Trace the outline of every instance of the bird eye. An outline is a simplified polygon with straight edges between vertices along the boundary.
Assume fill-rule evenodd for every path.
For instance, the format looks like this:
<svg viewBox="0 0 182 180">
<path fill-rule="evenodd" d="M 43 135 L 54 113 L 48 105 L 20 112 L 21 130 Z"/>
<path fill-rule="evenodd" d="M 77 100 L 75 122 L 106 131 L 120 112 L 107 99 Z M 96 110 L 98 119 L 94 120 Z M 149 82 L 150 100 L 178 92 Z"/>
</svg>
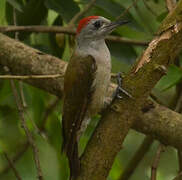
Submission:
<svg viewBox="0 0 182 180">
<path fill-rule="evenodd" d="M 98 29 L 102 26 L 102 22 L 101 21 L 97 21 L 94 23 L 94 27 Z"/>
</svg>

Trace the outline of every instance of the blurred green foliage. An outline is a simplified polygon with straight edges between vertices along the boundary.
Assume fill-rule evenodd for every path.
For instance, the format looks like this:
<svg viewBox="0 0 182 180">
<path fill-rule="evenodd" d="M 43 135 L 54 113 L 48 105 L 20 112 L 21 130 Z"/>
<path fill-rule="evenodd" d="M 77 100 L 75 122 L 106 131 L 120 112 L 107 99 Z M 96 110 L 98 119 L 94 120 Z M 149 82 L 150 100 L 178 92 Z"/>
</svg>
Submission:
<svg viewBox="0 0 182 180">
<path fill-rule="evenodd" d="M 57 100 L 55 97 L 39 89 L 23 83 L 23 91 L 27 105 L 26 110 L 26 118 L 28 126 L 33 134 L 39 150 L 41 165 L 45 180 L 66 180 L 68 176 L 67 158 L 61 156 L 62 133 L 61 130 L 61 102 L 58 103 L 50 114 L 46 115 L 47 111 L 52 103 Z M 66 26 L 73 16 L 85 7 L 90 0 L 0 0 L 0 25 L 13 25 L 13 9 L 16 12 L 18 25 L 55 25 Z M 7 162 L 2 153 L 6 151 L 12 159 L 22 149 L 26 140 L 25 134 L 21 126 L 10 84 L 8 80 L 0 80 L 0 174 L 0 180 L 12 180 L 16 179 L 11 169 L 3 170 L 7 166 Z M 139 0 L 137 4 L 129 10 L 129 12 L 123 17 L 132 21 L 129 25 L 117 29 L 113 34 L 131 39 L 148 41 L 152 39 L 158 27 L 168 12 L 166 8 L 165 1 L 159 0 L 143 0 Z M 20 40 L 27 44 L 44 52 L 54 55 L 68 61 L 70 54 L 70 40 L 68 35 L 61 34 L 19 33 Z M 112 56 L 112 67 L 113 72 L 127 72 L 132 64 L 143 51 L 146 47 L 121 43 L 107 42 Z M 108 178 L 110 180 L 117 180 L 131 158 L 143 140 L 144 136 L 132 130 L 127 137 L 124 144 L 123 149 L 118 155 Z M 182 70 L 180 65 L 173 65 L 153 90 L 153 92 L 164 104 L 168 105 L 175 94 L 175 87 L 181 82 L 182 74 Z M 128 6 L 132 4 L 133 0 L 97 0 L 93 8 L 87 12 L 85 16 L 90 15 L 100 15 L 113 20 L 124 12 Z M 167 151 L 162 155 L 158 171 L 158 180 L 170 180 L 176 175 L 178 168 L 178 163 L 175 149 L 167 147 Z M 30 146 L 15 163 L 17 169 L 23 180 L 36 180 L 36 171 Z M 158 143 L 156 141 L 132 176 L 130 180 L 149 180 L 150 176 L 151 164 L 155 154 Z M 88 141 L 100 117 L 95 117 L 80 141 L 80 153 L 82 152 Z M 35 129 L 34 122 L 38 128 L 45 130 L 41 134 Z M 9 36 L 14 37 L 14 33 L 7 33 Z M 17 88 L 20 88 L 18 82 L 16 82 Z"/>
</svg>

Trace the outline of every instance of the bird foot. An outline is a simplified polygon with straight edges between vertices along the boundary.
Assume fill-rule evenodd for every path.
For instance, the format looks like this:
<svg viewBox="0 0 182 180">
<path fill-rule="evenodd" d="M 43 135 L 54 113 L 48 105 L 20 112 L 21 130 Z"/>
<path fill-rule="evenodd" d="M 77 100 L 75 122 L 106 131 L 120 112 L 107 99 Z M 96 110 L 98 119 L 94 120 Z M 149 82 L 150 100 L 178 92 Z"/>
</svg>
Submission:
<svg viewBox="0 0 182 180">
<path fill-rule="evenodd" d="M 120 71 L 119 74 L 118 72 L 116 79 L 117 77 L 117 83 L 118 85 L 114 93 L 113 94 L 113 99 L 118 98 L 118 99 L 122 99 L 123 98 L 121 94 L 121 93 L 126 95 L 127 97 L 132 98 L 132 95 L 127 92 L 127 91 L 122 88 L 122 75 Z"/>
</svg>

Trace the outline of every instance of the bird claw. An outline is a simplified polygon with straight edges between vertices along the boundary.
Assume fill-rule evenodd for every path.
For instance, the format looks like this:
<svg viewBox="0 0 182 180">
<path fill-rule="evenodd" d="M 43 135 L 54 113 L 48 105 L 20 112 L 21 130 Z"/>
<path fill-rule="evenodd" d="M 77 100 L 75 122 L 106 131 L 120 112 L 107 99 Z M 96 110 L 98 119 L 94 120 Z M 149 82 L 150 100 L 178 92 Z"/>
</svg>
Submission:
<svg viewBox="0 0 182 180">
<path fill-rule="evenodd" d="M 129 97 L 130 98 L 132 98 L 132 95 L 122 88 L 122 75 L 120 71 L 117 75 L 117 82 L 118 86 L 117 86 L 116 90 L 113 95 L 113 100 L 116 96 L 116 98 L 120 99 L 124 98 L 119 94 L 122 93 Z"/>
<path fill-rule="evenodd" d="M 116 95 L 118 99 L 120 99 L 124 98 L 120 95 L 118 94 Z"/>
<path fill-rule="evenodd" d="M 125 90 L 121 87 L 118 86 L 119 92 L 123 93 L 130 98 L 132 98 L 132 95 L 130 94 Z"/>
</svg>

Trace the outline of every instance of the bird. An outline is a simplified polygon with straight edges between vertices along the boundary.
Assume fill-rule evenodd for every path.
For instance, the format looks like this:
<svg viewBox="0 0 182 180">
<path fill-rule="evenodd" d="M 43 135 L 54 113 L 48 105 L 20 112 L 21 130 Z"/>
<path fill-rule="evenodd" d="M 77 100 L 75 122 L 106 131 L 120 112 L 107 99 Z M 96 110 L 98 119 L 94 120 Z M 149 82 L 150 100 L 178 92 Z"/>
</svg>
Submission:
<svg viewBox="0 0 182 180">
<path fill-rule="evenodd" d="M 110 52 L 105 42 L 105 39 L 108 34 L 110 34 L 114 29 L 129 22 L 126 20 L 121 20 L 113 22 L 106 18 L 101 16 L 89 16 L 80 20 L 76 32 L 76 46 L 74 51 L 69 61 L 65 74 L 64 78 L 63 113 L 62 121 L 63 131 L 63 151 L 67 154 L 70 170 L 70 179 L 75 179 L 79 175 L 80 171 L 80 164 L 78 154 L 78 142 L 80 137 L 85 130 L 91 118 L 103 109 L 110 101 L 107 97 L 108 88 L 111 80 L 111 57 Z"/>
</svg>

